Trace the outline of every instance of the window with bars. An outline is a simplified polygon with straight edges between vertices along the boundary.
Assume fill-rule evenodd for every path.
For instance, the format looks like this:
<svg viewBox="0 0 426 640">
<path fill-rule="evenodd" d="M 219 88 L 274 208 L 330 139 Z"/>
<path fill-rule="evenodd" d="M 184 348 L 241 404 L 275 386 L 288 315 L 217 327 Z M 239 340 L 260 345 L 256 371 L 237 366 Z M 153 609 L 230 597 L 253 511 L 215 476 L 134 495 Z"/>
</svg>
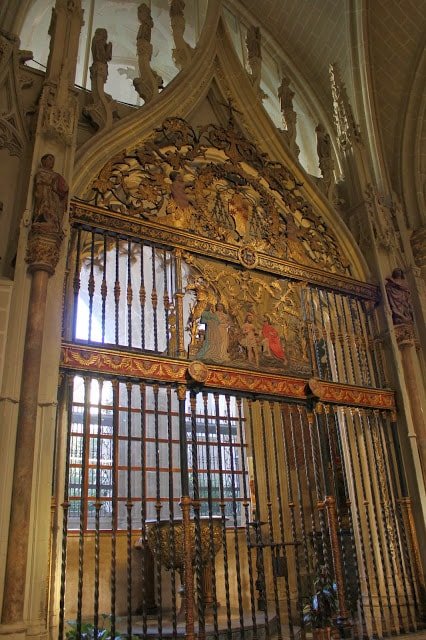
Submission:
<svg viewBox="0 0 426 640">
<path fill-rule="evenodd" d="M 158 518 L 180 517 L 181 476 L 179 432 L 179 408 L 175 390 L 170 387 L 130 382 L 115 381 L 74 376 L 70 407 L 69 448 L 67 483 L 69 529 L 100 530 L 124 529 L 141 530 L 146 521 Z M 224 515 L 230 527 L 243 525 L 244 511 L 241 507 L 249 492 L 246 456 L 245 421 L 241 405 L 234 396 L 207 393 L 197 395 L 196 409 L 191 409 L 188 396 L 185 414 L 189 483 L 193 497 L 199 496 L 201 516 Z"/>
</svg>

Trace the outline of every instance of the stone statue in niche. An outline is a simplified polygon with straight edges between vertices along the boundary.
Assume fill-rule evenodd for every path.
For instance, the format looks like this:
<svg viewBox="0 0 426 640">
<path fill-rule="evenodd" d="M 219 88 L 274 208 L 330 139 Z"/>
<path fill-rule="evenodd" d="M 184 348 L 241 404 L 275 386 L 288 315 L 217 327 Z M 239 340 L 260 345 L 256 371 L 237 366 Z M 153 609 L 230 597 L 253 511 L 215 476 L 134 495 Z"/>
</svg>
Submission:
<svg viewBox="0 0 426 640">
<path fill-rule="evenodd" d="M 153 50 L 151 42 L 151 33 L 154 25 L 151 14 L 150 8 L 143 2 L 138 8 L 138 18 L 140 25 L 137 36 L 137 51 L 139 70 L 139 77 L 134 79 L 133 83 L 136 90 L 145 103 L 153 99 L 163 85 L 163 79 L 151 67 L 151 61 Z"/>
<path fill-rule="evenodd" d="M 102 28 L 97 28 L 92 41 L 92 57 L 93 61 L 90 68 L 91 86 L 91 96 L 93 103 L 83 109 L 84 114 L 91 120 L 96 127 L 100 129 L 111 126 L 114 118 L 118 116 L 117 109 L 117 104 L 109 94 L 105 93 L 104 87 L 108 77 L 108 63 L 112 58 L 112 43 L 108 41 L 108 34 L 106 29 Z"/>
<path fill-rule="evenodd" d="M 184 0 L 169 0 L 169 12 L 171 25 L 175 46 L 172 52 L 174 62 L 179 70 L 182 70 L 191 60 L 193 53 L 193 48 L 184 40 L 185 22 L 184 14 L 185 4 Z"/>
<path fill-rule="evenodd" d="M 250 75 L 249 75 L 252 85 L 261 99 L 267 97 L 260 87 L 261 79 L 261 67 L 262 63 L 261 44 L 261 35 L 260 28 L 253 25 L 248 28 L 246 36 L 246 45 L 250 70 Z"/>
<path fill-rule="evenodd" d="M 297 120 L 297 114 L 293 106 L 293 99 L 295 94 L 290 87 L 290 81 L 288 77 L 284 76 L 283 75 L 280 87 L 278 89 L 278 94 L 285 133 L 289 147 L 293 154 L 298 157 L 300 151 L 296 141 L 297 130 L 296 126 Z"/>
<path fill-rule="evenodd" d="M 63 217 L 67 204 L 67 199 L 69 188 L 64 178 L 58 173 L 53 170 L 55 159 L 52 154 L 46 154 L 41 159 L 41 166 L 35 175 L 34 184 L 34 208 L 32 221 L 33 225 L 42 225 L 46 231 L 59 232 L 61 231 Z"/>
<path fill-rule="evenodd" d="M 393 270 L 391 277 L 386 279 L 386 291 L 388 300 L 392 313 L 392 317 L 394 325 L 408 324 L 412 324 L 414 319 L 413 314 L 413 309 L 411 299 L 411 293 L 405 279 L 403 269 L 397 268 Z"/>
<path fill-rule="evenodd" d="M 329 135 L 321 124 L 318 124 L 316 128 L 317 144 L 317 149 L 319 164 L 322 176 L 322 181 L 320 182 L 320 186 L 325 195 L 330 199 L 333 200 L 334 194 L 334 165 L 332 155 L 332 149 L 331 140 Z"/>
</svg>

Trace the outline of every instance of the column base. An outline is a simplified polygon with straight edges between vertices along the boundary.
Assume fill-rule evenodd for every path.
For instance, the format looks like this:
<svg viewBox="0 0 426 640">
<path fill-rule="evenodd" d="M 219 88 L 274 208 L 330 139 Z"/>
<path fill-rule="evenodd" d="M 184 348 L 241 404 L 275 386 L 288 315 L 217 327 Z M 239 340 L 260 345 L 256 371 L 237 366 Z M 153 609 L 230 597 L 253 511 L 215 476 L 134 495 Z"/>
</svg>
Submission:
<svg viewBox="0 0 426 640">
<path fill-rule="evenodd" d="M 13 624 L 0 624 L 0 638 L 7 638 L 7 640 L 25 640 L 27 633 L 27 626 L 22 623 L 15 623 Z"/>
</svg>

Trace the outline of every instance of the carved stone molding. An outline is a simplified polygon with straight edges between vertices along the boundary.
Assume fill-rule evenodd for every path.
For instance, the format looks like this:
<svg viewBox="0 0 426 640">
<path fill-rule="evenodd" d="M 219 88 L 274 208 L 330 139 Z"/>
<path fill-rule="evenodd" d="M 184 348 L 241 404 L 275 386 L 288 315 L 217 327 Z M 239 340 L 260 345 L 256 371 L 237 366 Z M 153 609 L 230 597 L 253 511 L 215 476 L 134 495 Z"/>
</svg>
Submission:
<svg viewBox="0 0 426 640">
<path fill-rule="evenodd" d="M 0 115 L 0 148 L 7 148 L 11 156 L 21 156 L 24 144 L 24 140 L 15 123 L 15 118 L 13 113 Z"/>
<path fill-rule="evenodd" d="M 332 154 L 332 146 L 330 137 L 321 124 L 318 124 L 316 128 L 317 146 L 318 159 L 319 167 L 321 171 L 322 179 L 317 182 L 320 188 L 329 200 L 333 202 L 335 199 L 334 164 Z"/>
<path fill-rule="evenodd" d="M 26 117 L 21 94 L 23 88 L 31 86 L 32 81 L 23 70 L 21 65 L 26 61 L 32 58 L 31 52 L 21 51 L 19 47 L 19 40 L 16 36 L 0 31 L 0 92 L 8 96 L 8 103 L 7 110 L 0 111 L 0 148 L 6 148 L 11 155 L 20 157 L 28 137 Z"/>
<path fill-rule="evenodd" d="M 263 99 L 267 97 L 260 86 L 261 80 L 262 54 L 261 53 L 261 35 L 260 28 L 253 25 L 248 28 L 246 38 L 246 45 L 248 61 L 250 71 L 249 76 L 251 83 L 259 98 Z"/>
<path fill-rule="evenodd" d="M 297 130 L 297 114 L 293 106 L 294 93 L 289 85 L 290 81 L 286 76 L 284 76 L 278 89 L 278 97 L 280 101 L 280 106 L 283 123 L 285 129 L 284 133 L 288 144 L 292 152 L 296 158 L 299 156 L 300 150 L 296 142 Z"/>
<path fill-rule="evenodd" d="M 65 102 L 61 104 L 57 102 L 59 92 L 57 87 L 50 83 L 46 82 L 43 88 L 42 94 L 40 99 L 39 108 L 42 114 L 43 131 L 46 136 L 59 140 L 69 146 L 72 144 L 78 120 L 78 102 L 76 96 L 70 92 Z"/>
<path fill-rule="evenodd" d="M 393 205 L 391 199 L 387 205 L 385 196 L 379 194 L 377 190 L 373 185 L 369 184 L 366 190 L 366 203 L 367 209 L 371 222 L 376 243 L 383 249 L 392 255 L 395 261 L 402 252 L 402 246 L 400 233 L 394 213 Z"/>
<path fill-rule="evenodd" d="M 346 90 L 346 88 L 341 78 L 337 64 L 330 64 L 329 70 L 333 102 L 334 120 L 338 139 L 340 146 L 344 149 L 351 146 L 355 143 L 361 142 L 361 137 L 358 124 L 356 124 Z"/>
<path fill-rule="evenodd" d="M 417 266 L 421 268 L 426 266 L 426 226 L 422 226 L 424 227 L 420 227 L 414 231 L 411 237 L 411 244 L 414 257 Z"/>
</svg>

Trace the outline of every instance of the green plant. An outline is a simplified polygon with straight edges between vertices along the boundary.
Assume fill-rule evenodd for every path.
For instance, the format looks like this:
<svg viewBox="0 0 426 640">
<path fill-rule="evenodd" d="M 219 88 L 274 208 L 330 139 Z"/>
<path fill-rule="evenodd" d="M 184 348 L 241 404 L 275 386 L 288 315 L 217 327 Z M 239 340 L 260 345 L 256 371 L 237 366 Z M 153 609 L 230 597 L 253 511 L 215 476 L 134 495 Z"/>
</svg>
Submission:
<svg viewBox="0 0 426 640">
<path fill-rule="evenodd" d="M 120 640 L 121 638 L 120 634 L 111 635 L 111 629 L 106 626 L 106 620 L 111 617 L 106 614 L 102 614 L 102 623 L 98 625 L 97 629 L 92 623 L 81 623 L 80 632 L 78 630 L 78 625 L 77 621 L 68 621 L 69 628 L 66 633 L 66 640 Z"/>
<path fill-rule="evenodd" d="M 322 629 L 332 626 L 332 619 L 338 608 L 337 597 L 337 591 L 335 583 L 329 583 L 323 568 L 314 581 L 314 587 L 315 591 L 313 595 L 309 597 L 309 601 L 305 606 L 303 610 L 303 620 L 305 624 L 313 629 Z"/>
</svg>

